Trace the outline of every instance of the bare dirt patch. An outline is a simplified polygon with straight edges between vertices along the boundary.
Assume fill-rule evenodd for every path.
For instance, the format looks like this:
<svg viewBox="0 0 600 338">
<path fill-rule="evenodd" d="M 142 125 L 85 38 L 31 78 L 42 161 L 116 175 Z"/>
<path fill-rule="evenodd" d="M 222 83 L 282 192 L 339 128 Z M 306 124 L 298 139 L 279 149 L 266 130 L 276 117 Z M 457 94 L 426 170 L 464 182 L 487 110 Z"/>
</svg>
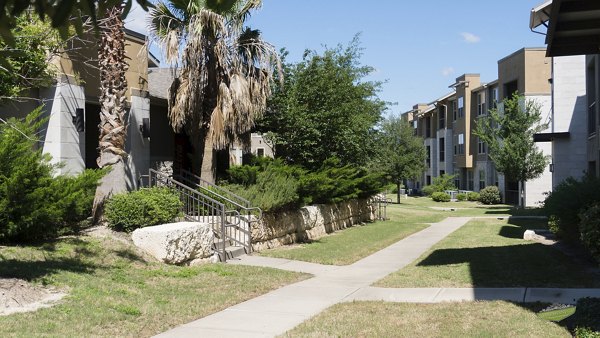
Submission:
<svg viewBox="0 0 600 338">
<path fill-rule="evenodd" d="M 67 294 L 56 290 L 34 285 L 22 279 L 10 278 L 0 278 L 0 315 L 9 315 L 14 313 L 34 311 L 38 309 L 53 306 Z"/>
</svg>

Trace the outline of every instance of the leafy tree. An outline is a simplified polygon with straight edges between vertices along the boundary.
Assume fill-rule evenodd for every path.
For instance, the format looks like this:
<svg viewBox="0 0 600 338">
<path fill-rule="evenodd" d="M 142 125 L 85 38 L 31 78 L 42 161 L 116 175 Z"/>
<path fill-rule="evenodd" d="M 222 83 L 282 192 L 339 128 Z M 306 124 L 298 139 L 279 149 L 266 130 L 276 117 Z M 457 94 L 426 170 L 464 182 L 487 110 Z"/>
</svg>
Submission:
<svg viewBox="0 0 600 338">
<path fill-rule="evenodd" d="M 258 129 L 265 133 L 274 146 L 276 156 L 290 163 L 299 165 L 312 170 L 318 169 L 325 160 L 332 157 L 337 157 L 343 165 L 348 164 L 362 165 L 367 163 L 370 156 L 373 152 L 374 128 L 381 118 L 381 114 L 386 108 L 386 104 L 376 96 L 381 87 L 381 82 L 366 81 L 363 79 L 373 72 L 373 68 L 360 64 L 361 49 L 357 35 L 346 48 L 339 45 L 333 49 L 327 48 L 321 56 L 313 51 L 306 51 L 303 60 L 295 64 L 288 63 L 284 67 L 285 80 L 283 86 L 277 83 L 264 118 L 259 123 Z"/>
<path fill-rule="evenodd" d="M 115 6 L 124 5 L 124 15 L 126 16 L 132 4 L 132 0 L 25 0 L 4 0 L 0 2 L 0 37 L 8 46 L 14 46 L 16 42 L 13 29 L 18 26 L 18 18 L 28 11 L 33 11 L 43 21 L 50 21 L 53 28 L 57 28 L 62 36 L 65 37 L 70 36 L 69 29 L 73 25 L 77 30 L 79 35 L 82 35 L 84 22 L 90 18 L 93 24 L 97 24 L 97 13 L 101 13 L 100 17 L 102 17 L 106 10 Z M 151 4 L 149 0 L 136 0 L 145 11 Z"/>
<path fill-rule="evenodd" d="M 426 150 L 423 144 L 423 138 L 414 135 L 414 131 L 408 122 L 398 117 L 393 116 L 383 121 L 381 129 L 379 163 L 379 168 L 397 185 L 398 195 L 398 202 L 400 202 L 400 187 L 403 180 L 417 177 L 425 170 Z"/>
<path fill-rule="evenodd" d="M 199 1 L 193 0 L 159 1 L 151 12 L 151 33 L 164 49 L 168 61 L 181 64 L 180 71 L 169 91 L 169 114 L 171 125 L 176 132 L 186 131 L 196 149 L 192 161 L 193 171 L 200 172 L 204 179 L 214 181 L 215 170 L 214 161 L 214 150 L 225 149 L 236 141 L 247 145 L 250 140 L 241 136 L 248 133 L 254 126 L 254 121 L 265 111 L 267 98 L 270 94 L 274 70 L 280 63 L 274 47 L 263 41 L 259 31 L 244 27 L 245 20 L 253 10 L 261 6 L 262 0 Z M 186 45 L 181 54 L 181 45 Z"/>
<path fill-rule="evenodd" d="M 539 177 L 544 171 L 549 162 L 548 157 L 544 155 L 542 151 L 537 148 L 533 139 L 534 134 L 538 133 L 547 128 L 546 124 L 541 123 L 540 105 L 532 100 L 527 100 L 514 93 L 512 97 L 504 99 L 499 108 L 490 110 L 489 115 L 478 120 L 474 134 L 488 145 L 489 155 L 496 167 L 497 171 L 504 174 L 507 180 L 515 182 L 525 182 Z M 519 205 L 523 207 L 524 184 L 521 183 Z"/>
<path fill-rule="evenodd" d="M 15 44 L 11 47 L 0 39 L 0 56 L 4 56 L 4 66 L 0 65 L 0 102 L 2 101 L 18 99 L 26 89 L 48 86 L 53 82 L 55 70 L 49 64 L 49 58 L 56 54 L 64 45 L 56 32 L 50 28 L 49 24 L 29 15 L 24 14 L 16 18 L 16 24 L 12 32 L 14 36 Z"/>
</svg>

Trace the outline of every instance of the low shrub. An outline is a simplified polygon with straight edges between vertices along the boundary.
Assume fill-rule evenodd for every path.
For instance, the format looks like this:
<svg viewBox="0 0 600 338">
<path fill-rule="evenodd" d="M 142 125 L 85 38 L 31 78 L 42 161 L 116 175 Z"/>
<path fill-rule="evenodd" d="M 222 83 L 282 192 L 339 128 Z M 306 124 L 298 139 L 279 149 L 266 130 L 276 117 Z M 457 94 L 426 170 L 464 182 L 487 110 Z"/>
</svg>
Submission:
<svg viewBox="0 0 600 338">
<path fill-rule="evenodd" d="M 484 204 L 490 205 L 495 204 L 497 204 L 501 202 L 501 198 L 500 193 L 498 187 L 494 186 L 488 186 L 486 187 L 480 191 L 479 196 L 479 201 Z"/>
<path fill-rule="evenodd" d="M 467 200 L 470 201 L 479 201 L 480 197 L 480 194 L 476 192 L 471 192 L 467 193 Z"/>
<path fill-rule="evenodd" d="M 433 192 L 431 196 L 432 200 L 438 202 L 450 202 L 451 199 L 449 194 L 448 194 L 444 192 Z"/>
<path fill-rule="evenodd" d="M 179 198 L 178 194 L 166 188 L 145 188 L 132 192 L 115 195 L 108 200 L 105 207 L 105 214 L 109 227 L 121 231 L 130 232 L 138 228 L 172 222 L 178 216 L 183 205 Z"/>
<path fill-rule="evenodd" d="M 600 338 L 600 332 L 592 330 L 592 329 L 585 327 L 581 327 L 577 326 L 575 330 L 574 335 L 575 338 Z"/>
<path fill-rule="evenodd" d="M 549 193 L 544 202 L 544 211 L 552 220 L 551 230 L 553 230 L 557 236 L 564 240 L 574 242 L 578 241 L 580 237 L 579 225 L 580 221 L 579 216 L 582 210 L 587 208 L 596 203 L 600 203 L 600 179 L 587 176 L 579 180 L 568 178 L 559 184 Z"/>
<path fill-rule="evenodd" d="M 580 236 L 581 241 L 594 258 L 600 263 L 600 204 L 595 204 L 579 214 L 580 222 L 579 228 L 581 233 Z"/>
<path fill-rule="evenodd" d="M 227 171 L 228 175 L 228 183 L 233 184 L 248 186 L 256 183 L 257 176 L 260 168 L 261 167 L 249 165 L 241 165 L 239 166 L 233 166 Z"/>
<path fill-rule="evenodd" d="M 426 185 L 428 186 L 424 186 L 421 190 L 423 194 L 423 195 L 427 196 L 431 196 L 435 191 L 436 193 L 436 189 L 435 187 L 431 185 Z"/>
<path fill-rule="evenodd" d="M 456 199 L 459 201 L 463 201 L 467 200 L 467 194 L 463 193 L 460 193 L 456 195 Z"/>
</svg>

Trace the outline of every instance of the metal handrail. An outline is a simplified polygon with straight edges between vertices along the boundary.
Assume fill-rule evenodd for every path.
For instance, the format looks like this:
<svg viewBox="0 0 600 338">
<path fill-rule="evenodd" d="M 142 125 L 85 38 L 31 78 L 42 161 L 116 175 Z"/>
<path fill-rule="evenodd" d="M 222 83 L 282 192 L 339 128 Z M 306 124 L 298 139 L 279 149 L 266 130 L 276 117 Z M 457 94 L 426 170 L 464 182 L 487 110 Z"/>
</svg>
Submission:
<svg viewBox="0 0 600 338">
<path fill-rule="evenodd" d="M 244 211 L 247 216 L 252 216 L 254 211 L 256 212 L 256 221 L 260 221 L 263 217 L 263 213 L 261 208 L 251 206 L 251 202 L 236 194 L 219 186 L 206 181 L 194 174 L 186 170 L 182 170 L 179 177 L 185 183 L 189 184 L 197 189 L 201 189 L 209 194 L 217 195 L 217 198 L 225 201 L 238 210 Z M 231 199 L 227 196 L 229 196 L 242 202 L 242 204 Z M 247 222 L 252 222 L 254 221 L 248 218 Z M 210 189 L 204 186 L 203 185 L 210 187 Z M 217 190 L 213 192 L 211 189 Z"/>
</svg>

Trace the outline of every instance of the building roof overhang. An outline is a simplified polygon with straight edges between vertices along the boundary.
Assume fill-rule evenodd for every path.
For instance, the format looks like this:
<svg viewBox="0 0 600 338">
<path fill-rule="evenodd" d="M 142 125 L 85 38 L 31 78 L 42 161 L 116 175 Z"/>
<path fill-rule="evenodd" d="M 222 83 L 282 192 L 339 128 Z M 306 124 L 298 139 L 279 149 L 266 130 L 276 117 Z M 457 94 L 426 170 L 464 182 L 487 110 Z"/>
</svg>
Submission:
<svg viewBox="0 0 600 338">
<path fill-rule="evenodd" d="M 557 139 L 567 139 L 571 136 L 569 132 L 555 132 L 553 133 L 542 133 L 534 134 L 534 142 L 551 142 Z"/>
<path fill-rule="evenodd" d="M 600 54 L 600 1 L 594 0 L 555 0 L 545 3 L 533 9 L 530 18 L 530 26 L 532 29 L 547 22 L 546 44 L 548 45 L 547 50 L 547 56 L 560 56 L 575 55 L 596 54 Z"/>
</svg>

